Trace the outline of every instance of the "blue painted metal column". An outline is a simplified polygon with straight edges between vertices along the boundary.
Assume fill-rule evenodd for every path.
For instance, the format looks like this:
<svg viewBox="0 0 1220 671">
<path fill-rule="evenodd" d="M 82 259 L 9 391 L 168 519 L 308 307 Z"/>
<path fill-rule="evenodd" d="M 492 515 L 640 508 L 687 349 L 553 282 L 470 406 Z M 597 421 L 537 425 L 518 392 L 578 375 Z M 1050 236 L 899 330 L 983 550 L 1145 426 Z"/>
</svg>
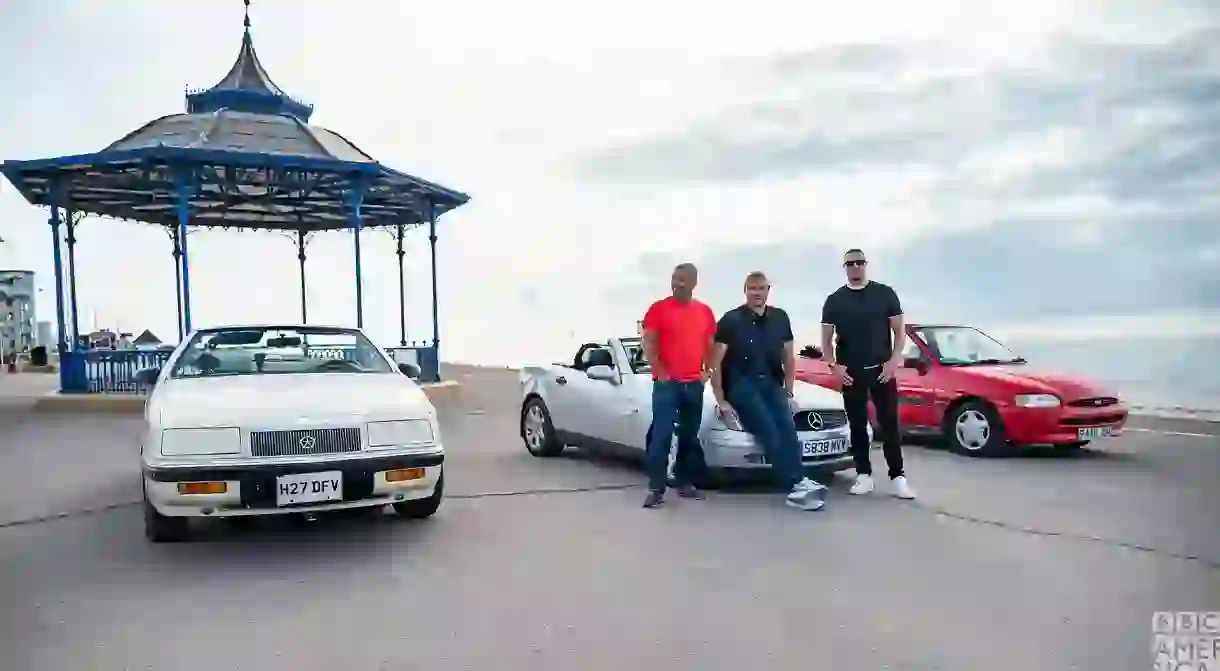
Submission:
<svg viewBox="0 0 1220 671">
<path fill-rule="evenodd" d="M 184 171 L 178 171 L 175 178 L 176 193 L 177 232 L 181 253 L 181 283 L 182 327 L 184 334 L 188 334 L 192 331 L 188 243 L 187 234 L 190 212 L 190 200 L 194 184 L 194 175 Z"/>
<path fill-rule="evenodd" d="M 180 344 L 184 336 L 183 329 L 182 295 L 181 290 L 182 285 L 181 278 L 181 259 L 182 253 L 180 239 L 181 241 L 181 231 L 176 225 L 172 230 L 173 249 L 172 254 L 175 266 L 175 287 L 176 309 L 176 318 L 178 337 L 178 341 Z"/>
<path fill-rule="evenodd" d="M 399 223 L 396 230 L 398 271 L 398 277 L 400 300 L 400 346 L 406 347 L 405 304 L 404 253 L 404 244 L 405 224 Z"/>
<path fill-rule="evenodd" d="M 433 338 L 432 354 L 435 364 L 435 381 L 440 381 L 439 364 L 440 360 L 439 353 L 439 312 L 436 247 L 437 240 L 436 229 L 436 213 L 434 204 L 429 197 L 425 202 L 429 226 L 429 235 L 431 266 L 432 304 Z"/>
<path fill-rule="evenodd" d="M 301 324 L 308 324 L 307 313 L 306 272 L 305 268 L 306 256 L 306 234 L 303 228 L 298 231 L 298 253 L 297 257 L 299 262 L 300 278 Z"/>
<path fill-rule="evenodd" d="M 347 192 L 347 199 L 349 222 L 353 231 L 354 247 L 357 328 L 363 328 L 363 302 L 361 246 L 360 235 L 362 230 L 361 209 L 363 203 L 365 184 L 363 177 L 357 176 L 352 181 Z"/>
<path fill-rule="evenodd" d="M 79 349 L 79 339 L 80 335 L 79 328 L 77 291 L 74 250 L 76 242 L 75 232 L 76 218 L 70 202 L 66 206 L 66 239 L 68 251 L 68 265 L 71 324 L 71 332 L 72 338 L 69 349 L 74 350 Z"/>
<path fill-rule="evenodd" d="M 50 188 L 50 217 L 49 221 L 53 235 L 53 262 L 55 286 L 56 306 L 57 344 L 56 350 L 60 358 L 60 383 L 61 391 L 66 391 L 71 388 L 70 377 L 71 366 L 64 365 L 67 351 L 65 339 L 66 334 L 63 271 L 63 258 L 61 249 L 60 230 L 60 221 L 61 203 L 64 193 L 61 185 L 57 178 Z"/>
</svg>

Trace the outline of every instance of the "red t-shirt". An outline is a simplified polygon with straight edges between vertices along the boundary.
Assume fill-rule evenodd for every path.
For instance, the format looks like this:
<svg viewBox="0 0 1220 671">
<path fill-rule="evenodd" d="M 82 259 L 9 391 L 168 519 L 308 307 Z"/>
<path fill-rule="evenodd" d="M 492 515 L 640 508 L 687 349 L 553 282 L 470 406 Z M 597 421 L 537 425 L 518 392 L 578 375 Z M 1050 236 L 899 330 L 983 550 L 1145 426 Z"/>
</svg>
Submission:
<svg viewBox="0 0 1220 671">
<path fill-rule="evenodd" d="M 682 303 L 670 297 L 654 303 L 645 314 L 643 325 L 644 330 L 655 334 L 657 339 L 657 356 L 667 379 L 680 382 L 700 381 L 703 363 L 708 353 L 716 327 L 715 318 L 709 307 L 697 300 Z M 657 379 L 655 369 L 652 376 Z"/>
</svg>

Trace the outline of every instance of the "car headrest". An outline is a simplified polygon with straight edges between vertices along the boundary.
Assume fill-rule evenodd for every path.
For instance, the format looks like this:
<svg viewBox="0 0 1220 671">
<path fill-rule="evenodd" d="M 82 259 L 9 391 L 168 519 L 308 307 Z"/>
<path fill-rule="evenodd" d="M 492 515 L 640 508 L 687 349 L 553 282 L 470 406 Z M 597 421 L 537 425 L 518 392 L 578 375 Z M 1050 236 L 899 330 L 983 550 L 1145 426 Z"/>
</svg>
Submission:
<svg viewBox="0 0 1220 671">
<path fill-rule="evenodd" d="M 606 349 L 597 349 L 588 351 L 587 362 L 588 367 L 597 366 L 608 366 L 613 367 L 613 360 L 610 352 Z"/>
</svg>

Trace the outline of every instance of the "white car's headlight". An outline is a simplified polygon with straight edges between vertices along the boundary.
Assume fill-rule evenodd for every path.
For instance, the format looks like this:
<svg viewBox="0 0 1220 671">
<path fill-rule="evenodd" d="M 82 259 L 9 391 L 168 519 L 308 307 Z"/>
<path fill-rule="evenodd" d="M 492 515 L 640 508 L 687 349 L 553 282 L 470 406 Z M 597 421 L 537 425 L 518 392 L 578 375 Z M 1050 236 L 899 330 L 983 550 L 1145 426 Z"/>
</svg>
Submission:
<svg viewBox="0 0 1220 671">
<path fill-rule="evenodd" d="M 239 428 L 200 428 L 196 429 L 167 429 L 162 431 L 160 453 L 164 456 L 212 455 L 240 454 L 241 450 L 241 437 Z"/>
<path fill-rule="evenodd" d="M 407 446 L 431 443 L 435 441 L 435 432 L 429 419 L 404 420 L 375 422 L 366 424 L 369 448 Z"/>
<path fill-rule="evenodd" d="M 1055 408 L 1060 406 L 1061 402 L 1059 398 L 1050 394 L 1025 394 L 1015 396 L 1015 404 L 1020 407 L 1029 408 Z"/>
</svg>

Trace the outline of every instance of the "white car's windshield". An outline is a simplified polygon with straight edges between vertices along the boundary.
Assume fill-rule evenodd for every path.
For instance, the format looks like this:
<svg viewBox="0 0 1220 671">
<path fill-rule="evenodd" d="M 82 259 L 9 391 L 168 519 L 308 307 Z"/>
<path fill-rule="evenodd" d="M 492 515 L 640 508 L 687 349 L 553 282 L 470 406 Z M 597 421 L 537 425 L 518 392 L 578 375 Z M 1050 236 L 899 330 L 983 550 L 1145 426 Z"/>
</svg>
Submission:
<svg viewBox="0 0 1220 671">
<path fill-rule="evenodd" d="M 317 327 L 244 327 L 200 330 L 188 343 L 171 371 L 170 378 L 189 378 L 210 376 L 323 373 L 392 373 L 396 372 L 371 342 L 360 332 L 348 329 Z"/>
<path fill-rule="evenodd" d="M 933 354 L 941 364 L 954 366 L 1017 363 L 1026 362 L 1010 349 L 978 330 L 970 327 L 950 326 L 935 326 L 916 329 L 915 333 L 927 344 Z"/>
</svg>

